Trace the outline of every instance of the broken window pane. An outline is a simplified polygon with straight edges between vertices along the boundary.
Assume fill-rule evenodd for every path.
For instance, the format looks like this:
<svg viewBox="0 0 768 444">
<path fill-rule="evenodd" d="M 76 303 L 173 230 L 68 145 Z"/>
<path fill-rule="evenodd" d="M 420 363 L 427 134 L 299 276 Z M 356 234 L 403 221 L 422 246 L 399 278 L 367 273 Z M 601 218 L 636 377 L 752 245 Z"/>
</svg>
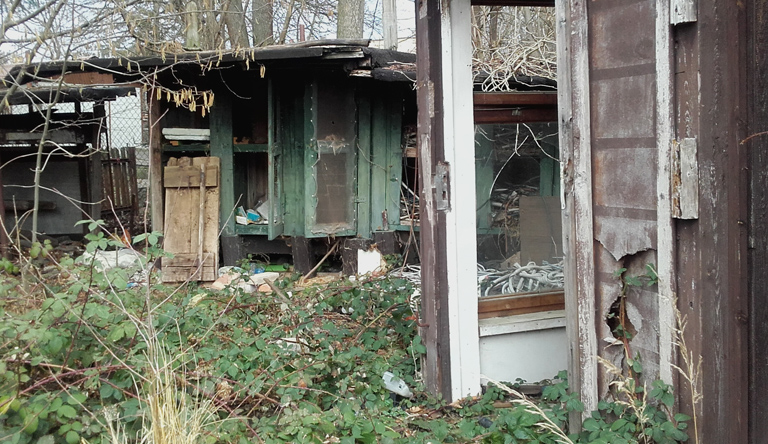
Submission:
<svg viewBox="0 0 768 444">
<path fill-rule="evenodd" d="M 314 233 L 332 234 L 352 229 L 354 225 L 354 218 L 356 155 L 356 111 L 354 91 L 347 86 L 331 80 L 318 81 L 316 93 L 316 113 L 315 134 L 317 146 L 315 155 L 312 160 L 312 172 L 315 185 L 314 202 L 314 223 L 310 230 Z"/>
<path fill-rule="evenodd" d="M 475 144 L 477 191 L 477 230 L 479 274 L 483 279 L 480 286 L 481 296 L 552 290 L 563 287 L 562 258 L 562 236 L 559 187 L 560 182 L 557 141 L 557 127 L 555 123 L 503 124 L 476 125 Z"/>
</svg>

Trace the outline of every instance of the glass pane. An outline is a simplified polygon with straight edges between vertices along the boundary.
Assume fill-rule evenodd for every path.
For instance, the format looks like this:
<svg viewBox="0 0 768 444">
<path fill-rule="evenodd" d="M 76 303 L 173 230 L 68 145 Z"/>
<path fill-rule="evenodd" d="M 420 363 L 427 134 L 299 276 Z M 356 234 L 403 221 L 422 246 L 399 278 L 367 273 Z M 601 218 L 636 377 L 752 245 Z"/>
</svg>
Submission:
<svg viewBox="0 0 768 444">
<path fill-rule="evenodd" d="M 562 257 L 562 237 L 559 184 L 559 170 L 556 123 L 502 124 L 476 125 L 475 148 L 477 187 L 477 254 L 481 296 L 488 296 L 552 290 L 563 288 Z"/>
<path fill-rule="evenodd" d="M 316 164 L 317 195 L 316 224 L 346 224 L 349 218 L 348 209 L 349 211 L 350 189 L 348 184 L 347 161 L 347 153 L 327 154 L 321 153 Z"/>
</svg>

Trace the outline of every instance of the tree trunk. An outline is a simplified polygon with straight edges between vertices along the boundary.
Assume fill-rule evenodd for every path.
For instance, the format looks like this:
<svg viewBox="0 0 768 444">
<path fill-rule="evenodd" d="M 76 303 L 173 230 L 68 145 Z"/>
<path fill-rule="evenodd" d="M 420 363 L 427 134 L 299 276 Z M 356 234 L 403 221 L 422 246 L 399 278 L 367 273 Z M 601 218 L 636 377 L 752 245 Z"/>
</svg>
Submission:
<svg viewBox="0 0 768 444">
<path fill-rule="evenodd" d="M 493 6 L 490 8 L 489 19 L 489 49 L 496 49 L 499 45 L 499 16 L 501 11 L 501 7 L 497 6 Z"/>
<path fill-rule="evenodd" d="M 338 7 L 337 39 L 358 39 L 363 37 L 364 1 L 365 0 L 338 0 Z"/>
<path fill-rule="evenodd" d="M 272 0 L 252 0 L 252 23 L 253 47 L 262 46 L 267 46 L 274 43 L 273 30 L 273 5 Z"/>
<path fill-rule="evenodd" d="M 224 18 L 224 22 L 227 28 L 231 48 L 246 48 L 250 46 L 249 44 L 244 11 L 242 0 L 227 0 L 223 6 L 225 11 Z"/>
<path fill-rule="evenodd" d="M 200 17 L 203 22 L 203 25 L 201 31 L 201 49 L 207 50 L 218 49 L 222 41 L 221 36 L 221 25 L 218 21 L 216 8 L 213 0 L 202 0 L 202 5 L 201 9 L 202 13 Z"/>
<path fill-rule="evenodd" d="M 199 11 L 196 2 L 193 1 L 188 3 L 185 8 L 185 47 L 189 49 L 200 49 L 199 20 Z"/>
<path fill-rule="evenodd" d="M 382 24 L 383 32 L 384 48 L 389 49 L 396 50 L 398 43 L 398 34 L 397 19 L 396 0 L 383 0 L 383 17 Z"/>
</svg>

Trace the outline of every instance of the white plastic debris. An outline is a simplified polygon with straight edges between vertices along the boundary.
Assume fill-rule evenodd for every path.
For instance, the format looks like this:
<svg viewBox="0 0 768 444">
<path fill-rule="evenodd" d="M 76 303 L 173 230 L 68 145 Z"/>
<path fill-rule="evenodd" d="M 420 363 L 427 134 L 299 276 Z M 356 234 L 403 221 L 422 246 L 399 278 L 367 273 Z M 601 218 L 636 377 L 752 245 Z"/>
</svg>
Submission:
<svg viewBox="0 0 768 444">
<path fill-rule="evenodd" d="M 81 258 L 82 263 L 89 264 L 93 261 L 95 268 L 99 271 L 106 271 L 115 268 L 122 268 L 124 269 L 139 265 L 143 255 L 131 249 L 125 248 L 112 251 L 104 251 L 98 250 L 92 253 L 85 252 Z"/>
<path fill-rule="evenodd" d="M 403 397 L 410 398 L 414 395 L 404 381 L 390 372 L 384 372 L 382 375 L 382 379 L 384 383 L 385 388 L 394 393 Z"/>
<path fill-rule="evenodd" d="M 380 251 L 375 246 L 366 251 L 359 249 L 357 252 L 358 265 L 357 274 L 360 275 L 371 274 L 386 269 L 386 264 Z"/>
</svg>

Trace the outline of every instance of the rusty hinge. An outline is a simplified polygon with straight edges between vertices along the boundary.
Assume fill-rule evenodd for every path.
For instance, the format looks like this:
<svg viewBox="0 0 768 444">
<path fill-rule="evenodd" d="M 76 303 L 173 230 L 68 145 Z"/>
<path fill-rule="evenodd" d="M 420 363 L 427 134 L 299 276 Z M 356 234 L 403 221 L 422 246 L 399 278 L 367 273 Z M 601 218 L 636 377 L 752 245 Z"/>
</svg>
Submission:
<svg viewBox="0 0 768 444">
<path fill-rule="evenodd" d="M 434 180 L 434 186 L 436 194 L 435 199 L 436 209 L 440 211 L 448 211 L 450 208 L 450 191 L 449 182 L 450 164 L 441 161 L 437 163 Z"/>
<path fill-rule="evenodd" d="M 695 138 L 686 138 L 679 141 L 674 140 L 673 144 L 671 164 L 671 195 L 672 217 L 680 219 L 698 219 L 699 199 L 697 148 L 697 142 Z"/>
<path fill-rule="evenodd" d="M 677 25 L 683 23 L 691 23 L 697 21 L 697 7 L 696 0 L 672 0 L 670 3 L 670 23 L 673 25 Z"/>
</svg>

